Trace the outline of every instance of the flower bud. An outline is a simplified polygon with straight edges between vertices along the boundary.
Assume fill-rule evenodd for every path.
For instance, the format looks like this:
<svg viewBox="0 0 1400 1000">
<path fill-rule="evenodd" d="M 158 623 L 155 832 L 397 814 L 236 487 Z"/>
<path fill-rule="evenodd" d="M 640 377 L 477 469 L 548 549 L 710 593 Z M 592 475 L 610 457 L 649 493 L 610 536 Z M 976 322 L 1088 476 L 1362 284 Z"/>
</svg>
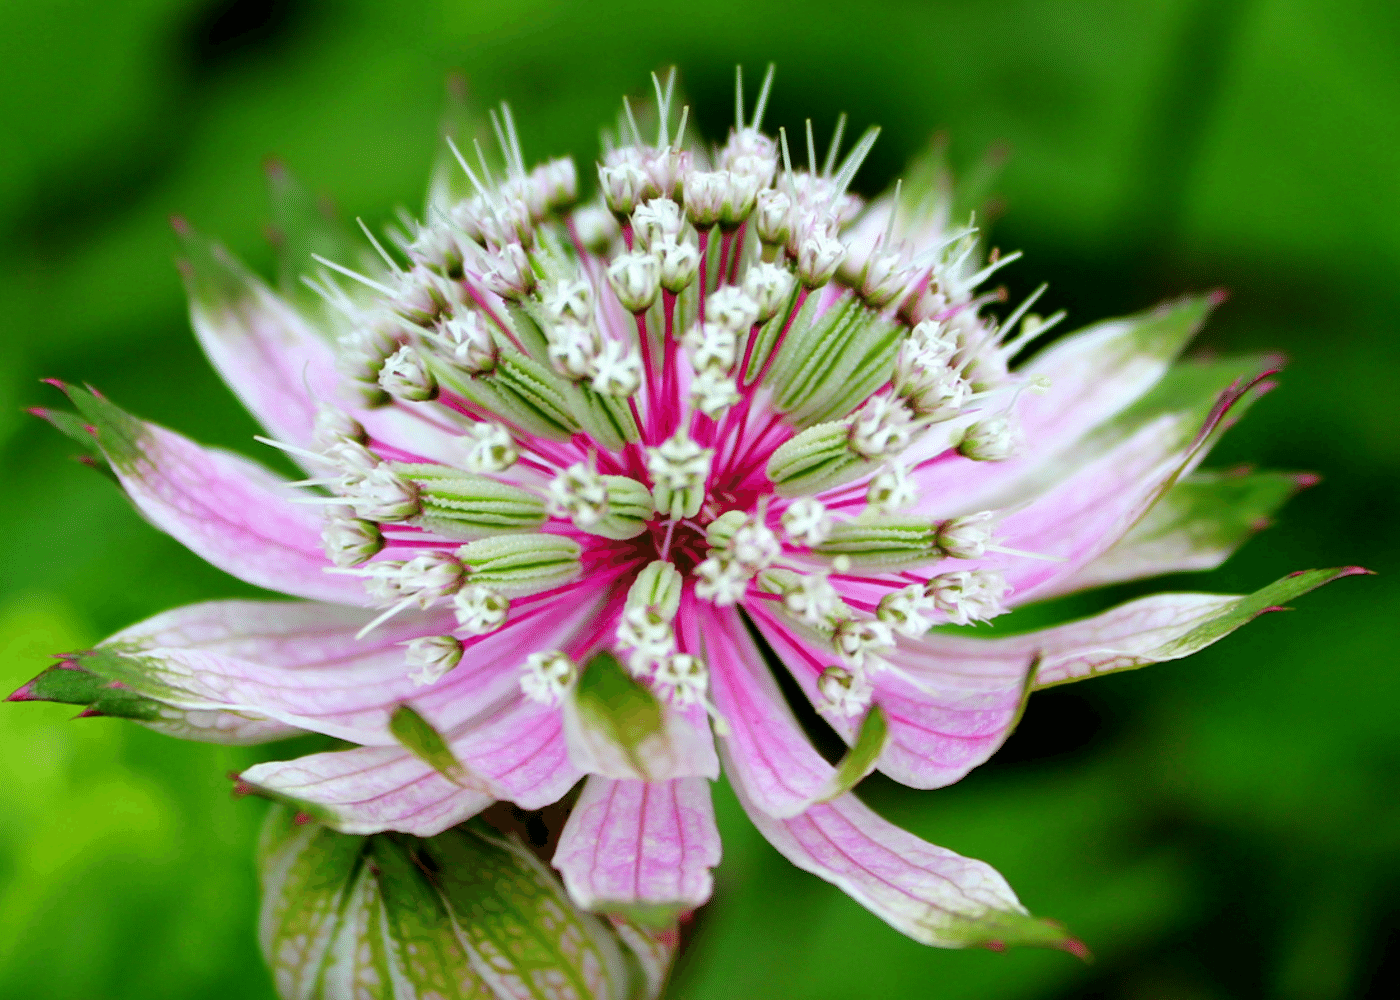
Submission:
<svg viewBox="0 0 1400 1000">
<path fill-rule="evenodd" d="M 447 357 L 456 365 L 472 375 L 483 375 L 495 369 L 498 355 L 498 347 L 487 320 L 476 310 L 461 310 L 454 317 L 442 323 L 436 340 L 446 349 Z"/>
<path fill-rule="evenodd" d="M 721 607 L 733 606 L 741 601 L 747 592 L 752 575 L 733 560 L 717 555 L 712 555 L 697 565 L 694 571 L 696 580 L 695 593 L 698 598 L 709 601 Z"/>
<path fill-rule="evenodd" d="M 934 576 L 925 587 L 925 592 L 940 611 L 944 612 L 954 624 L 965 625 L 975 621 L 986 621 L 1004 612 L 1003 598 L 1012 589 L 1000 573 L 988 570 L 964 570 Z"/>
<path fill-rule="evenodd" d="M 333 406 L 322 404 L 318 409 L 314 424 L 313 441 L 318 448 L 325 449 L 345 441 L 349 441 L 363 445 L 368 439 L 364 427 L 357 421 L 342 410 Z"/>
<path fill-rule="evenodd" d="M 481 281 L 490 291 L 508 300 L 521 300 L 535 288 L 536 278 L 525 249 L 519 243 L 508 243 L 486 254 L 488 264 Z"/>
<path fill-rule="evenodd" d="M 620 235 L 621 231 L 613 214 L 602 206 L 591 204 L 575 210 L 571 217 L 572 223 L 579 240 L 586 249 L 604 257 Z"/>
<path fill-rule="evenodd" d="M 791 221 L 792 203 L 788 195 L 776 189 L 768 188 L 759 191 L 756 196 L 754 221 L 756 232 L 761 242 L 768 246 L 780 246 L 786 244 L 791 237 L 792 227 Z"/>
<path fill-rule="evenodd" d="M 588 323 L 593 317 L 593 289 L 589 281 L 582 278 L 575 279 L 559 279 L 552 284 L 542 298 L 542 306 L 546 314 L 556 322 L 571 321 L 582 324 Z"/>
<path fill-rule="evenodd" d="M 766 321 L 774 316 L 787 305 L 794 283 L 794 277 L 786 267 L 771 263 L 757 263 L 749 267 L 743 282 L 743 291 L 757 306 L 756 321 Z"/>
<path fill-rule="evenodd" d="M 668 198 L 655 198 L 636 208 L 632 215 L 632 224 L 636 245 L 643 250 L 654 250 L 658 244 L 676 241 L 681 233 L 685 219 L 678 204 Z"/>
<path fill-rule="evenodd" d="M 603 347 L 602 339 L 595 327 L 566 319 L 549 331 L 547 353 L 552 366 L 561 375 L 573 381 L 580 381 L 590 376 L 595 369 L 595 363 Z"/>
<path fill-rule="evenodd" d="M 637 351 L 633 346 L 614 340 L 605 340 L 601 352 L 594 357 L 590 373 L 591 385 L 596 393 L 621 399 L 631 396 L 640 389 L 642 379 L 641 360 Z"/>
<path fill-rule="evenodd" d="M 453 600 L 455 615 L 461 629 L 473 635 L 489 634 L 502 626 L 509 616 L 510 600 L 488 587 L 470 583 L 458 591 Z"/>
<path fill-rule="evenodd" d="M 847 663 L 857 667 L 866 666 L 868 661 L 883 651 L 894 648 L 895 642 L 891 628 L 885 621 L 846 619 L 837 623 L 833 631 L 832 642 L 836 651 Z"/>
<path fill-rule="evenodd" d="M 873 690 L 863 672 L 853 672 L 840 666 L 828 666 L 817 679 L 817 689 L 823 701 L 823 708 L 839 716 L 852 717 L 863 715 L 873 698 Z"/>
<path fill-rule="evenodd" d="M 706 416 L 716 420 L 729 407 L 740 401 L 741 397 L 734 379 L 725 373 L 723 369 L 713 366 L 702 369 L 690 385 L 690 397 L 692 404 Z"/>
<path fill-rule="evenodd" d="M 759 177 L 749 174 L 734 173 L 728 172 L 726 189 L 721 204 L 719 223 L 727 229 L 732 230 L 745 220 L 753 210 L 760 185 Z"/>
<path fill-rule="evenodd" d="M 379 381 L 384 390 L 397 399 L 420 402 L 435 399 L 440 391 L 435 378 L 427 367 L 420 353 L 414 347 L 404 346 L 386 361 L 380 372 Z"/>
<path fill-rule="evenodd" d="M 610 284 L 623 307 L 634 314 L 644 312 L 653 304 L 659 292 L 660 268 L 656 255 L 645 252 L 635 252 L 619 256 L 608 268 L 607 275 Z"/>
<path fill-rule="evenodd" d="M 638 575 L 628 592 L 627 603 L 628 608 L 639 607 L 654 609 L 666 621 L 672 620 L 677 614 L 685 580 L 670 561 L 655 560 L 648 564 Z"/>
<path fill-rule="evenodd" d="M 705 662 L 692 654 L 674 653 L 658 661 L 653 677 L 653 684 L 672 705 L 682 707 L 703 702 L 708 688 L 709 673 Z"/>
<path fill-rule="evenodd" d="M 698 250 L 695 245 L 688 241 L 661 244 L 657 250 L 660 262 L 660 283 L 664 289 L 674 294 L 678 294 L 694 280 L 698 272 L 700 258 Z"/>
<path fill-rule="evenodd" d="M 435 683 L 461 662 L 463 646 L 459 639 L 449 635 L 421 637 L 406 644 L 406 665 L 417 672 L 409 675 L 416 685 L 423 686 Z"/>
<path fill-rule="evenodd" d="M 844 245 L 839 240 L 818 229 L 800 243 L 797 259 L 797 276 L 807 288 L 815 288 L 827 284 L 834 275 L 846 252 Z"/>
<path fill-rule="evenodd" d="M 1001 461 L 1014 457 L 1019 451 L 1017 427 L 1011 414 L 998 414 L 984 420 L 975 422 L 968 426 L 956 447 L 957 452 L 974 461 Z"/>
<path fill-rule="evenodd" d="M 547 161 L 531 170 L 530 183 L 542 207 L 540 216 L 565 210 L 577 199 L 577 174 L 575 165 L 571 157 L 563 157 Z"/>
<path fill-rule="evenodd" d="M 912 584 L 899 590 L 886 594 L 880 601 L 876 612 L 877 618 L 896 632 L 913 637 L 922 636 L 934 624 L 929 615 L 935 608 L 935 603 L 919 584 Z"/>
<path fill-rule="evenodd" d="M 944 555 L 953 558 L 973 559 L 983 556 L 992 540 L 991 512 L 981 512 L 976 514 L 957 517 L 939 522 L 935 527 L 934 544 Z"/>
<path fill-rule="evenodd" d="M 887 513 L 910 506 L 916 501 L 918 494 L 914 485 L 908 478 L 904 466 L 899 463 L 891 463 L 873 478 L 868 489 L 866 498 L 867 504 L 878 512 Z"/>
<path fill-rule="evenodd" d="M 386 466 L 380 465 L 346 485 L 345 496 L 360 517 L 377 522 L 407 521 L 421 513 L 421 502 L 417 488 L 401 478 Z"/>
<path fill-rule="evenodd" d="M 621 162 L 614 166 L 599 165 L 598 172 L 601 192 L 609 209 L 619 217 L 629 216 L 634 211 L 650 184 L 648 176 L 640 166 L 629 162 Z"/>
<path fill-rule="evenodd" d="M 521 689 L 527 697 L 543 704 L 553 706 L 560 703 L 578 675 L 577 665 L 561 651 L 531 653 L 527 658 L 520 679 Z"/>
<path fill-rule="evenodd" d="M 684 179 L 684 206 L 688 219 L 699 230 L 707 229 L 718 222 L 728 190 L 727 177 L 723 171 L 693 171 Z"/>
<path fill-rule="evenodd" d="M 469 471 L 475 473 L 495 473 L 504 471 L 514 465 L 519 458 L 519 452 L 508 430 L 500 422 L 475 422 L 459 440 L 463 466 Z"/>
<path fill-rule="evenodd" d="M 335 516 L 324 526 L 322 533 L 323 547 L 328 557 L 335 566 L 345 568 L 362 564 L 383 549 L 384 541 L 380 528 L 375 522 L 359 518 Z"/>
<path fill-rule="evenodd" d="M 852 450 L 866 459 L 877 459 L 899 454 L 908 446 L 914 434 L 913 414 L 901 398 L 893 395 L 880 395 L 872 398 L 851 418 L 849 440 Z"/>
<path fill-rule="evenodd" d="M 472 584 L 488 587 L 505 596 L 526 595 L 548 590 L 573 580 L 580 571 L 581 549 L 576 541 L 561 535 L 536 533 L 503 535 L 477 540 L 458 549 L 458 556 L 466 566 Z"/>
<path fill-rule="evenodd" d="M 423 327 L 431 327 L 442 315 L 449 315 L 452 310 L 437 276 L 426 267 L 419 265 L 406 273 L 400 273 L 395 294 L 389 303 L 389 307 L 397 314 L 410 322 Z"/>
<path fill-rule="evenodd" d="M 713 323 L 738 335 L 746 334 L 757 320 L 760 311 L 758 303 L 741 288 L 734 286 L 725 286 L 716 290 L 705 302 L 705 317 L 707 326 Z"/>
<path fill-rule="evenodd" d="M 659 446 L 647 448 L 647 468 L 653 484 L 653 496 L 657 511 L 672 518 L 693 517 L 698 513 L 705 496 L 705 487 L 714 453 L 712 449 L 701 448 L 682 429 Z"/>
<path fill-rule="evenodd" d="M 781 523 L 788 541 L 793 545 L 809 547 L 821 544 L 830 534 L 832 522 L 824 504 L 812 497 L 799 497 L 790 504 L 782 514 Z"/>
<path fill-rule="evenodd" d="M 708 322 L 691 328 L 682 340 L 689 355 L 693 369 L 699 374 L 713 367 L 724 375 L 732 370 L 738 359 L 738 336 L 733 328 L 714 322 Z"/>
</svg>

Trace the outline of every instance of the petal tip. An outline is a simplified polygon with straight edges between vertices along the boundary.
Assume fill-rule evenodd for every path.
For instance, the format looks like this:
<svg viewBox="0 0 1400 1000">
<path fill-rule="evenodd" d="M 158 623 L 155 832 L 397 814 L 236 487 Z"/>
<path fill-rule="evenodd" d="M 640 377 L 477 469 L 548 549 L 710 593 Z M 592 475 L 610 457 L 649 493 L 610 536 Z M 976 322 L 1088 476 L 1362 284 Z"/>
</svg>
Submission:
<svg viewBox="0 0 1400 1000">
<path fill-rule="evenodd" d="M 29 681 L 8 695 L 5 700 L 8 702 L 22 702 L 39 700 L 34 693 L 34 681 Z"/>
</svg>

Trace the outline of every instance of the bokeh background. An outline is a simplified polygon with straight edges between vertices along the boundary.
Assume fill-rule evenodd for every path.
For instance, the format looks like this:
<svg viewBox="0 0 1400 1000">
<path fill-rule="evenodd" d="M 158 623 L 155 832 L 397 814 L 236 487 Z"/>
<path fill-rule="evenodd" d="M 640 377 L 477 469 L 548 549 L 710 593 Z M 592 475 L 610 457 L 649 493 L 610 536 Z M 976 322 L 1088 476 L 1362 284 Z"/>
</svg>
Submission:
<svg viewBox="0 0 1400 1000">
<path fill-rule="evenodd" d="M 593 154 L 598 127 L 652 69 L 674 61 L 711 137 L 728 127 L 733 63 L 780 66 L 770 124 L 817 120 L 819 141 L 840 109 L 886 129 L 857 186 L 875 192 L 941 127 L 966 169 L 999 142 L 1008 146 L 994 242 L 1028 253 L 1007 279 L 1014 293 L 1051 280 L 1049 301 L 1083 324 L 1186 291 L 1223 285 L 1234 293 L 1199 342 L 1200 351 L 1282 349 L 1293 358 L 1282 382 L 1224 442 L 1211 464 L 1318 470 L 1324 477 L 1222 571 L 1168 581 L 1178 589 L 1250 591 L 1293 569 L 1362 562 L 1382 575 L 1341 581 L 1190 660 L 1039 694 L 1006 750 L 954 789 L 913 795 L 875 778 L 860 790 L 880 811 L 928 838 L 997 865 L 1035 912 L 1066 920 L 1098 956 L 1088 967 L 1060 953 L 935 952 L 907 941 L 827 885 L 791 868 L 747 826 L 728 792 L 718 794 L 726 851 L 713 902 L 694 922 L 671 995 L 698 998 L 1332 998 L 1400 996 L 1400 810 L 1400 664 L 1397 660 L 1397 492 L 1400 488 L 1400 9 L 1390 0 L 1024 0 L 873 4 L 712 0 L 699 4 L 325 0 L 8 0 L 0 6 L 0 450 L 0 687 L 14 688 L 61 652 L 178 603 L 250 592 L 144 525 L 106 481 L 68 459 L 73 447 L 21 408 L 59 401 L 40 376 L 90 381 L 134 411 L 212 443 L 256 453 L 253 424 L 208 369 L 188 331 L 167 217 L 178 212 L 266 270 L 261 162 L 273 154 L 347 213 L 382 222 L 393 204 L 419 205 L 449 70 L 463 69 L 480 101 L 512 100 L 529 155 Z M 235 750 L 179 743 L 117 721 L 77 720 L 61 705 L 12 705 L 0 711 L 0 996 L 39 998 L 271 998 L 255 943 L 251 844 L 264 806 L 230 799 L 227 773 L 279 748 Z M 1014 616 L 1018 623 L 1096 611 L 1144 589 L 1120 588 Z"/>
</svg>

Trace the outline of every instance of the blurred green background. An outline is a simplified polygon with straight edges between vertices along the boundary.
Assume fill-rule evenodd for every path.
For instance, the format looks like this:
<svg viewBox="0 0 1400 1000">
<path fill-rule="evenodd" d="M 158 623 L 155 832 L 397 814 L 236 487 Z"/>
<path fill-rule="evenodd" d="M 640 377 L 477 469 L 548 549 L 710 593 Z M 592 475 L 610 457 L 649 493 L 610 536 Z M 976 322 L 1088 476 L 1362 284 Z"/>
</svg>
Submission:
<svg viewBox="0 0 1400 1000">
<path fill-rule="evenodd" d="M 886 129 L 858 185 L 873 193 L 940 127 L 952 133 L 955 162 L 970 164 L 998 141 L 1010 145 L 994 242 L 1028 252 L 1008 281 L 1014 293 L 1050 279 L 1050 301 L 1082 324 L 1188 290 L 1224 285 L 1234 293 L 1199 343 L 1202 351 L 1281 349 L 1293 358 L 1281 385 L 1226 440 L 1212 462 L 1317 470 L 1324 477 L 1222 571 L 1168 581 L 1175 589 L 1252 590 L 1295 568 L 1363 563 L 1382 575 L 1341 581 L 1190 660 L 1036 695 L 1022 728 L 994 762 L 948 791 L 913 794 L 873 779 L 861 791 L 883 813 L 934 841 L 996 864 L 1035 912 L 1066 920 L 1098 956 L 1088 967 L 1058 953 L 935 952 L 907 941 L 828 886 L 788 866 L 747 826 L 727 791 L 717 795 L 726 848 L 713 903 L 693 922 L 672 995 L 691 998 L 1329 998 L 1400 995 L 1400 825 L 1396 584 L 1400 337 L 1400 10 L 1392 0 L 1023 0 L 881 4 L 712 0 L 706 4 L 260 0 L 9 0 L 0 7 L 0 329 L 6 359 L 0 375 L 0 686 L 12 689 L 61 652 L 177 603 L 249 592 L 144 525 L 106 481 L 68 459 L 73 447 L 21 408 L 58 402 L 40 376 L 90 381 L 131 409 L 207 442 L 253 451 L 254 426 L 208 368 L 188 331 L 167 217 L 178 212 L 266 269 L 261 161 L 272 154 L 347 212 L 381 222 L 395 203 L 417 206 L 432 156 L 446 72 L 460 67 L 480 100 L 511 99 L 530 155 L 593 154 L 597 128 L 654 68 L 675 60 L 711 137 L 728 126 L 733 64 L 779 63 L 771 125 L 816 118 L 820 138 L 840 109 Z M 253 939 L 256 900 L 250 848 L 263 805 L 230 799 L 226 774 L 278 749 L 232 750 L 180 743 L 113 720 L 67 722 L 71 708 L 25 704 L 0 711 L 0 996 L 44 998 L 272 997 Z M 1121 587 L 1030 614 L 1083 614 L 1143 590 Z"/>
</svg>

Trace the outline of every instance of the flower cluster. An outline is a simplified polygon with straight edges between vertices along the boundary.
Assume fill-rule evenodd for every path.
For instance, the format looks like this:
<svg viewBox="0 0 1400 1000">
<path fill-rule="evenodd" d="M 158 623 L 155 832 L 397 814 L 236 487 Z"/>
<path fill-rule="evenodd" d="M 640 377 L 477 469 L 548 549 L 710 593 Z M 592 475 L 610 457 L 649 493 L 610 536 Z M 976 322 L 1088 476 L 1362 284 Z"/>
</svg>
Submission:
<svg viewBox="0 0 1400 1000">
<path fill-rule="evenodd" d="M 582 785 L 552 858 L 576 904 L 603 911 L 675 913 L 704 903 L 721 852 L 707 785 L 723 769 L 753 823 L 792 862 L 835 883 L 901 931 L 934 946 L 1038 944 L 1078 948 L 1060 927 L 1029 916 L 1000 875 L 889 825 L 849 791 L 873 769 L 922 790 L 955 783 L 1002 745 L 1034 689 L 1187 655 L 1282 600 L 1347 571 L 1295 575 L 1254 596 L 1161 594 L 1036 634 L 981 638 L 968 629 L 1026 603 L 1087 587 L 1218 564 L 1289 490 L 1247 490 L 1196 468 L 1234 409 L 1265 387 L 1253 358 L 1173 364 L 1216 300 L 1193 297 L 1039 346 L 1062 317 L 1032 313 L 1043 288 L 1013 309 L 986 281 L 1018 254 L 997 255 L 971 220 L 955 219 L 949 178 L 936 150 L 890 192 L 867 204 L 850 189 L 877 130 L 842 151 L 842 126 L 820 160 L 812 137 L 761 131 L 772 73 L 718 148 L 697 141 L 668 81 L 645 106 L 629 102 L 596 170 L 597 198 L 581 204 L 572 160 L 527 167 L 508 107 L 451 147 L 424 214 L 342 255 L 291 260 L 315 295 L 278 295 L 216 248 L 186 232 L 193 326 L 214 364 L 307 478 L 295 484 L 126 415 L 98 395 L 70 389 L 84 420 L 50 415 L 81 438 L 92 425 L 104 458 L 143 514 L 219 568 L 302 603 L 217 602 L 174 610 L 131 628 L 61 666 L 96 707 L 196 739 L 254 743 L 312 730 L 358 746 L 250 768 L 239 781 L 345 833 L 436 835 L 501 800 L 538 810 Z M 765 645 L 851 752 L 833 766 L 809 744 L 764 657 Z M 53 671 L 15 697 L 53 697 Z M 1220 515 L 1227 497 L 1258 510 Z M 296 224 L 284 195 L 279 225 Z"/>
</svg>

